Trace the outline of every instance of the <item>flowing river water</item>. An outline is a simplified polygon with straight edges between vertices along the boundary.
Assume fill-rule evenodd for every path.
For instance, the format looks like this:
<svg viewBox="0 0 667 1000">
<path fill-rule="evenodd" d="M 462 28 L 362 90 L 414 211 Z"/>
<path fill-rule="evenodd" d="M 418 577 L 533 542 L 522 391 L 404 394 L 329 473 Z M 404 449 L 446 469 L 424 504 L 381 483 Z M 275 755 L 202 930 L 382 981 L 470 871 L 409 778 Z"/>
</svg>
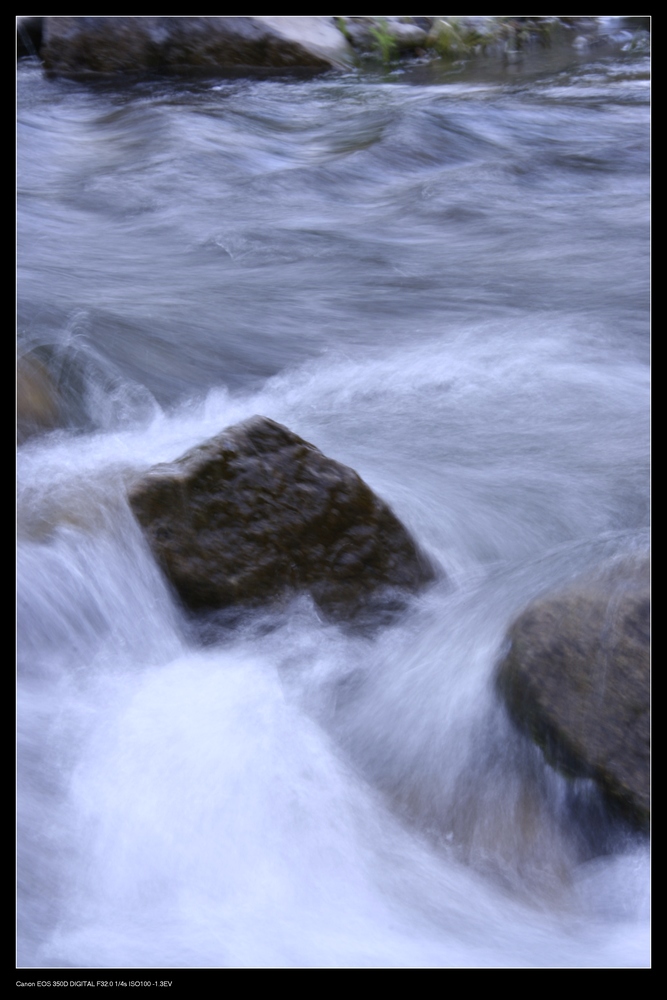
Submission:
<svg viewBox="0 0 667 1000">
<path fill-rule="evenodd" d="M 649 964 L 649 848 L 646 840 L 609 821 L 588 781 L 566 782 L 511 726 L 493 684 L 509 623 L 530 599 L 609 557 L 648 543 L 648 262 L 649 56 L 618 45 L 585 52 L 571 50 L 477 72 L 359 72 L 310 80 L 156 81 L 104 86 L 50 79 L 30 60 L 18 72 L 18 345 L 50 372 L 65 403 L 59 428 L 23 440 L 18 450 L 18 964 L 25 967 L 320 967 L 641 966 Z M 309 599 L 229 624 L 187 618 L 153 561 L 125 499 L 131 477 L 255 413 L 277 420 L 359 474 L 387 501 L 444 573 L 401 617 L 372 635 L 322 622 Z"/>
</svg>

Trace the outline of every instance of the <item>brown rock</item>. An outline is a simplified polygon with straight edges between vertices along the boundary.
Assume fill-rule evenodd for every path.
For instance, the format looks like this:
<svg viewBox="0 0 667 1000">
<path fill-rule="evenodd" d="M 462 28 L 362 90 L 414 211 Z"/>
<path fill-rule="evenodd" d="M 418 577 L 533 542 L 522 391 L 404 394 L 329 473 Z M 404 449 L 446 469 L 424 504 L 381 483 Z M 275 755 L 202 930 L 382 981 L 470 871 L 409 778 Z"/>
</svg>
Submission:
<svg viewBox="0 0 667 1000">
<path fill-rule="evenodd" d="M 192 608 L 222 608 L 238 602 L 260 603 L 299 590 L 308 590 L 322 611 L 335 618 L 352 618 L 391 591 L 415 591 L 434 577 L 434 570 L 387 505 L 377 497 L 352 469 L 325 457 L 318 449 L 275 422 L 258 416 L 231 428 L 172 463 L 154 467 L 131 489 L 130 504 L 161 566 L 186 605 Z"/>
<path fill-rule="evenodd" d="M 20 444 L 33 435 L 51 429 L 59 424 L 61 417 L 61 407 L 57 389 L 47 370 L 37 357 L 30 355 L 26 355 L 18 359 L 16 388 L 17 406 L 17 440 Z"/>
</svg>

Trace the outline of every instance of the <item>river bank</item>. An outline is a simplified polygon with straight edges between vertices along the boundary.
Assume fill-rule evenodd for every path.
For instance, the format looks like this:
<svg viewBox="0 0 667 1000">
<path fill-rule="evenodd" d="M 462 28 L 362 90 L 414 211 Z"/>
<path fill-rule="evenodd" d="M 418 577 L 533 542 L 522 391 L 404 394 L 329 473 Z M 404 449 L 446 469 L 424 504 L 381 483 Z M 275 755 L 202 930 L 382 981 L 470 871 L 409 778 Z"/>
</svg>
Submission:
<svg viewBox="0 0 667 1000">
<path fill-rule="evenodd" d="M 570 47 L 583 51 L 611 45 L 629 49 L 648 47 L 651 18 L 641 17 L 343 16 L 177 17 L 61 17 L 17 17 L 17 54 L 41 60 L 48 72 L 68 76 L 109 76 L 160 73 L 186 75 L 249 75 L 320 72 L 376 65 L 386 68 L 416 61 L 457 65 L 481 58 L 515 63 L 536 48 Z"/>
</svg>

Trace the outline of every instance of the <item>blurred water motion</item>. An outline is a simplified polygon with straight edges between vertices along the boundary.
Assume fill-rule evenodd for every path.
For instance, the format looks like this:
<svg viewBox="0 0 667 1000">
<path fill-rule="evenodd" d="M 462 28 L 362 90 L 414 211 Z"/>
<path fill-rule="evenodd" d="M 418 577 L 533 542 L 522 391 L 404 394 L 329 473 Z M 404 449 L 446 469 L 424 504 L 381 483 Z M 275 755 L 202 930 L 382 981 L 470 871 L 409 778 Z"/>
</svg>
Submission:
<svg viewBox="0 0 667 1000">
<path fill-rule="evenodd" d="M 31 64 L 19 65 L 19 353 L 39 365 L 55 401 L 47 421 L 33 421 L 18 456 L 19 965 L 27 966 L 631 966 L 648 964 L 648 847 L 606 818 L 590 782 L 566 784 L 510 726 L 491 683 L 508 624 L 533 596 L 612 555 L 648 544 L 648 86 L 646 56 L 620 53 L 537 75 L 455 83 L 355 76 L 303 82 L 143 83 L 124 90 L 45 80 Z M 400 623 L 370 639 L 324 624 L 305 598 L 283 613 L 259 615 L 231 630 L 186 620 L 152 561 L 124 498 L 131 476 L 258 412 L 280 422 L 358 472 L 386 500 L 450 578 L 416 601 Z"/>
</svg>

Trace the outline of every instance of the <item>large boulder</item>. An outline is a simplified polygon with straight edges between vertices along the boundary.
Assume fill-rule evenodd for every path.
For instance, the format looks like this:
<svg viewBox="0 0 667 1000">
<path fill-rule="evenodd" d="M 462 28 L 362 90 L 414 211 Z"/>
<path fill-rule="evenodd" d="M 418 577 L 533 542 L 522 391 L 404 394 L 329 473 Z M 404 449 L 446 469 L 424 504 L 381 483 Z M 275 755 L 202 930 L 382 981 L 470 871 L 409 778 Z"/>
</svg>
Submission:
<svg viewBox="0 0 667 1000">
<path fill-rule="evenodd" d="M 262 16 L 246 17 L 208 16 L 186 17 L 151 16 L 50 16 L 44 18 L 41 55 L 47 70 L 63 75 L 169 73 L 185 74 L 196 73 L 212 75 L 253 71 L 307 70 L 317 72 L 345 64 L 350 59 L 351 49 L 331 17 L 317 16 Z"/>
<path fill-rule="evenodd" d="M 229 429 L 171 463 L 154 466 L 130 490 L 130 504 L 160 565 L 186 605 L 193 609 L 222 608 L 239 603 L 259 603 L 306 589 L 326 615 L 347 620 L 370 608 L 388 607 L 402 591 L 414 591 L 435 577 L 433 568 L 387 505 L 378 498 L 353 470 L 332 460 L 285 427 L 266 418 L 258 416 Z"/>
<path fill-rule="evenodd" d="M 510 631 L 511 648 L 499 668 L 497 682 L 515 723 L 542 747 L 549 762 L 566 775 L 593 778 L 608 799 L 639 827 L 648 827 L 650 813 L 650 587 L 648 557 L 631 556 L 612 562 L 594 574 L 578 579 L 563 590 L 535 601 L 517 618 Z"/>
</svg>

